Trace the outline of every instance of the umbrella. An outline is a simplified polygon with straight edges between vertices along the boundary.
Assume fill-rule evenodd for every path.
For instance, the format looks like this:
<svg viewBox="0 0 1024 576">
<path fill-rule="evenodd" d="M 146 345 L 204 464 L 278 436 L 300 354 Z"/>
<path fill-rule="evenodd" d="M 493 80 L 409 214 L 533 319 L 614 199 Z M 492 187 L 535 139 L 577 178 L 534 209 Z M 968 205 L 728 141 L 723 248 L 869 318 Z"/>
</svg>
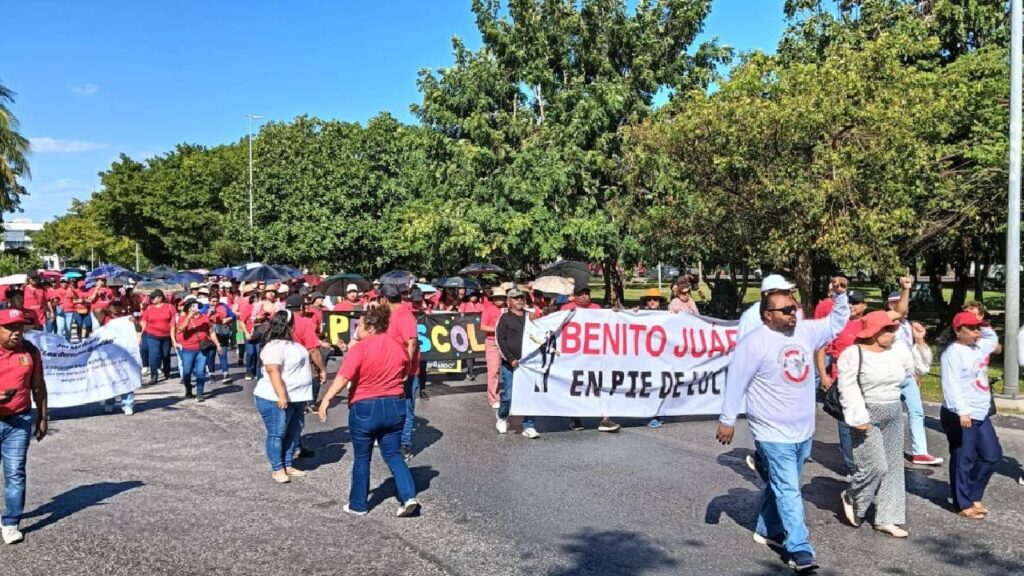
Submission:
<svg viewBox="0 0 1024 576">
<path fill-rule="evenodd" d="M 16 285 L 25 284 L 27 281 L 27 274 L 14 274 L 0 278 L 0 285 Z"/>
<path fill-rule="evenodd" d="M 437 292 L 437 289 L 433 286 L 429 284 L 418 283 L 414 285 L 419 288 L 420 291 L 426 294 Z"/>
<path fill-rule="evenodd" d="M 318 286 L 318 291 L 327 296 L 343 296 L 349 284 L 355 284 L 359 291 L 366 292 L 370 290 L 371 286 L 369 282 L 359 274 L 349 273 L 343 273 L 330 276 Z"/>
<path fill-rule="evenodd" d="M 44 270 L 39 272 L 41 278 L 47 281 L 54 282 L 59 281 L 62 275 L 60 271 L 54 270 Z"/>
<path fill-rule="evenodd" d="M 189 272 L 199 274 L 205 277 L 209 275 L 210 271 L 206 269 L 200 268 L 195 269 L 189 270 Z"/>
<path fill-rule="evenodd" d="M 165 279 L 166 282 L 174 284 L 178 284 L 186 287 L 193 282 L 203 282 L 206 278 L 202 275 L 191 272 L 181 272 Z"/>
<path fill-rule="evenodd" d="M 312 287 L 317 287 L 321 285 L 324 280 L 321 276 L 313 274 L 308 274 L 303 276 L 303 279 L 305 283 Z"/>
<path fill-rule="evenodd" d="M 547 277 L 554 276 L 558 277 L 571 278 L 578 289 L 587 286 L 591 278 L 591 274 L 586 263 L 571 261 L 560 261 L 542 270 L 538 277 Z"/>
<path fill-rule="evenodd" d="M 63 275 L 65 278 L 74 279 L 82 278 L 85 276 L 85 272 L 79 269 L 72 268 L 63 270 Z"/>
<path fill-rule="evenodd" d="M 542 292 L 547 294 L 564 295 L 570 295 L 573 293 L 575 284 L 572 278 L 557 276 L 543 276 L 535 280 L 532 285 L 533 290 Z"/>
<path fill-rule="evenodd" d="M 129 270 L 123 270 L 121 271 L 106 277 L 108 286 L 126 286 L 140 281 L 144 278 L 136 273 Z"/>
<path fill-rule="evenodd" d="M 301 278 L 305 275 L 299 270 L 291 266 L 285 265 L 273 265 L 272 267 L 280 272 L 290 278 Z"/>
<path fill-rule="evenodd" d="M 488 263 L 474 263 L 465 267 L 458 271 L 458 275 L 477 275 L 498 274 L 502 274 L 506 271 L 500 267 L 494 264 Z"/>
<path fill-rule="evenodd" d="M 443 288 L 466 288 L 466 282 L 463 278 L 456 276 L 445 279 L 441 286 Z"/>
<path fill-rule="evenodd" d="M 233 267 L 222 267 L 211 271 L 211 275 L 214 275 L 231 279 L 240 279 L 243 273 L 239 268 Z"/>
<path fill-rule="evenodd" d="M 404 286 L 408 287 L 417 282 L 417 277 L 409 271 L 395 270 L 384 274 L 379 278 L 380 284 L 391 284 Z"/>
<path fill-rule="evenodd" d="M 122 271 L 127 271 L 127 269 L 115 264 L 108 264 L 95 268 L 86 274 L 86 279 L 94 279 L 102 277 L 108 277 Z"/>
<path fill-rule="evenodd" d="M 291 276 L 285 272 L 279 270 L 275 267 L 265 265 L 253 268 L 246 271 L 240 279 L 245 282 L 277 282 L 290 280 Z"/>
<path fill-rule="evenodd" d="M 171 294 L 185 290 L 184 286 L 179 284 L 171 283 L 161 280 L 151 280 L 138 283 L 135 287 L 134 292 L 138 294 L 148 295 L 157 290 L 161 290 L 167 296 Z"/>
<path fill-rule="evenodd" d="M 177 270 L 171 267 L 160 265 L 162 266 L 157 266 L 149 270 L 146 274 L 147 277 L 154 279 L 160 279 L 160 280 L 168 278 L 177 274 Z"/>
</svg>

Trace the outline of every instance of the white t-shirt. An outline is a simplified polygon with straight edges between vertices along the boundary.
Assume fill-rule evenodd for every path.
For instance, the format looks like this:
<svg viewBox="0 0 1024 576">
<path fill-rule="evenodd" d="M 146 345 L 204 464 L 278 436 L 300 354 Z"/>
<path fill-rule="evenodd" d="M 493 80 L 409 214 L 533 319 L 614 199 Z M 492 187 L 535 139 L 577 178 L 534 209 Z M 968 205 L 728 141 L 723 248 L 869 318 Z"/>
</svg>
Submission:
<svg viewBox="0 0 1024 576">
<path fill-rule="evenodd" d="M 264 345 L 260 353 L 260 358 L 263 365 L 261 376 L 256 385 L 254 391 L 254 396 L 277 402 L 277 396 L 266 369 L 268 364 L 281 366 L 281 376 L 288 394 L 289 402 L 312 402 L 312 373 L 309 358 L 309 352 L 301 345 L 293 341 L 279 340 L 274 340 Z"/>
<path fill-rule="evenodd" d="M 975 420 L 983 420 L 987 418 L 991 403 L 988 375 L 989 357 L 998 344 L 998 335 L 989 327 L 982 327 L 981 337 L 975 345 L 968 346 L 955 342 L 949 345 L 941 355 L 941 380 L 944 398 L 943 405 L 950 411 L 961 416 L 968 415 Z"/>
<path fill-rule="evenodd" d="M 810 439 L 814 432 L 816 403 L 813 353 L 839 334 L 848 321 L 849 311 L 847 296 L 843 293 L 835 297 L 833 309 L 828 317 L 818 320 L 798 320 L 796 327 L 791 335 L 771 330 L 763 323 L 739 340 L 729 365 L 720 420 L 722 424 L 733 426 L 745 400 L 748 423 L 755 440 L 764 442 L 797 443 Z"/>
</svg>

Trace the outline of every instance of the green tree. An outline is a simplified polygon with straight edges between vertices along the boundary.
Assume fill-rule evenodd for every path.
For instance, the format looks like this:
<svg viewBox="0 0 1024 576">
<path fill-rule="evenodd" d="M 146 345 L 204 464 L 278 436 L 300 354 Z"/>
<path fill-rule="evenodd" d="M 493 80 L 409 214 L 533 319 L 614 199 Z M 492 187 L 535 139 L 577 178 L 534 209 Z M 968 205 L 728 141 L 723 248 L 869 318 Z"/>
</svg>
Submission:
<svg viewBox="0 0 1024 576">
<path fill-rule="evenodd" d="M 20 198 L 27 193 L 25 189 L 19 182 L 19 178 L 30 178 L 30 171 L 27 157 L 30 152 L 29 140 L 19 133 L 19 122 L 9 108 L 8 104 L 13 104 L 15 94 L 0 81 L 0 213 L 15 211 L 20 207 Z M 2 229 L 2 219 L 0 219 L 0 229 Z"/>
<path fill-rule="evenodd" d="M 70 260 L 115 263 L 130 269 L 135 269 L 135 242 L 127 237 L 113 235 L 101 221 L 95 204 L 91 201 L 85 202 L 75 199 L 67 213 L 45 224 L 43 229 L 33 234 L 33 244 L 38 250 L 55 254 Z M 149 266 L 149 260 L 142 258 L 139 266 L 144 269 Z"/>
</svg>

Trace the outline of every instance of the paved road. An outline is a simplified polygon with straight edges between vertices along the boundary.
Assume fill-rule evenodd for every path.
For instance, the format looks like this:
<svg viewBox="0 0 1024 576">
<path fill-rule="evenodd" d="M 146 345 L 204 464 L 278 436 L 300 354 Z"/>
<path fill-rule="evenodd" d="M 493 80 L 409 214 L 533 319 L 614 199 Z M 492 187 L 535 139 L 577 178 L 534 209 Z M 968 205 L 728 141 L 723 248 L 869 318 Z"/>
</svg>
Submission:
<svg viewBox="0 0 1024 576">
<path fill-rule="evenodd" d="M 105 415 L 99 406 L 54 411 L 49 438 L 31 447 L 25 543 L 0 549 L 4 574 L 77 575 L 197 574 L 207 575 L 348 574 L 371 575 L 536 575 L 787 574 L 778 554 L 749 540 L 761 482 L 742 463 L 751 446 L 748 431 L 739 429 L 737 447 L 724 450 L 713 441 L 713 421 L 673 421 L 656 431 L 637 421 L 617 435 L 597 433 L 591 420 L 585 432 L 568 432 L 565 419 L 540 419 L 541 440 L 496 434 L 480 381 L 431 385 L 431 400 L 420 403 L 419 452 L 411 463 L 424 508 L 420 518 L 396 519 L 394 489 L 382 462 L 374 461 L 370 515 L 358 519 L 342 512 L 352 468 L 345 407 L 336 408 L 325 425 L 306 418 L 315 451 L 309 478 L 286 485 L 273 485 L 263 453 L 262 423 L 252 404 L 250 383 L 214 384 L 208 402 L 185 401 L 176 382 L 141 390 L 135 416 Z M 993 514 L 985 522 L 964 521 L 945 509 L 946 470 L 907 469 L 910 540 L 898 541 L 839 522 L 838 493 L 845 486 L 839 473 L 834 422 L 822 415 L 813 457 L 804 475 L 807 522 L 825 574 L 1024 574 L 1024 488 L 1016 483 L 1017 459 L 1024 456 L 1024 431 L 999 430 L 1008 457 L 993 480 L 987 499 Z M 945 441 L 933 420 L 928 437 L 936 454 L 945 456 Z"/>
</svg>

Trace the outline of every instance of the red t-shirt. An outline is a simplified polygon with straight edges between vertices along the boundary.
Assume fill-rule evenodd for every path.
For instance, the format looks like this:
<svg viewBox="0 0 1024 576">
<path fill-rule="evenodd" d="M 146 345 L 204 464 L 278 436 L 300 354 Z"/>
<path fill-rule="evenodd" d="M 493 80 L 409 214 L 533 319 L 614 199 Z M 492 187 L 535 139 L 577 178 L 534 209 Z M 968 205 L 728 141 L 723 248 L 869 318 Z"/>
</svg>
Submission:
<svg viewBox="0 0 1024 576">
<path fill-rule="evenodd" d="M 463 302 L 459 305 L 458 312 L 463 313 L 479 313 L 483 311 L 484 307 L 483 303 L 479 302 L 471 302 L 467 301 Z"/>
<path fill-rule="evenodd" d="M 46 320 L 45 315 L 45 307 L 47 300 L 50 295 L 45 287 L 35 287 L 27 283 L 23 289 L 23 295 L 24 300 L 23 309 L 36 315 L 38 325 L 44 325 Z"/>
<path fill-rule="evenodd" d="M 188 323 L 183 325 L 185 316 L 183 315 L 182 320 L 177 327 L 178 341 L 184 350 L 195 351 L 199 350 L 201 341 L 211 339 L 210 335 L 211 325 L 208 317 L 200 315 L 192 318 Z"/>
<path fill-rule="evenodd" d="M 403 393 L 407 366 L 407 358 L 404 346 L 388 335 L 375 334 L 370 336 L 351 347 L 345 356 L 340 371 L 341 375 L 353 383 L 347 399 L 350 406 L 356 402 L 370 398 L 385 396 L 396 396 Z"/>
<path fill-rule="evenodd" d="M 419 365 L 418 323 L 412 311 L 404 306 L 400 306 L 392 310 L 391 314 L 387 334 L 400 344 L 404 350 L 409 339 L 413 339 L 417 341 L 417 345 L 411 358 L 408 358 L 409 364 L 408 375 L 413 376 L 418 375 Z"/>
<path fill-rule="evenodd" d="M 480 321 L 481 325 L 487 325 L 495 328 L 502 310 L 497 306 L 488 301 L 484 303 L 484 305 Z M 493 341 L 495 337 L 494 332 L 487 334 L 485 340 Z"/>
<path fill-rule="evenodd" d="M 166 338 L 170 336 L 171 326 L 176 313 L 175 309 L 172 305 L 164 303 L 158 306 L 149 305 L 142 314 L 141 320 L 147 323 L 145 332 L 153 337 L 160 338 Z"/>
<path fill-rule="evenodd" d="M 75 306 L 74 302 L 78 298 L 76 289 L 71 288 L 64 289 L 58 289 L 58 295 L 60 299 L 60 305 L 65 313 L 73 313 Z"/>
<path fill-rule="evenodd" d="M 574 302 L 570 302 L 561 306 L 560 310 L 563 311 L 578 309 L 583 308 L 578 305 Z M 584 308 L 588 309 L 599 309 L 602 307 L 592 302 Z"/>
<path fill-rule="evenodd" d="M 833 308 L 833 300 L 830 298 L 826 298 L 818 302 L 813 313 L 813 319 L 820 319 L 828 317 L 830 315 Z"/>
<path fill-rule="evenodd" d="M 306 318 L 312 321 L 315 331 L 318 337 L 318 339 L 323 330 L 323 310 L 316 308 L 308 308 Z"/>
<path fill-rule="evenodd" d="M 332 311 L 339 312 L 349 312 L 356 311 L 356 307 L 358 306 L 360 311 L 364 310 L 365 306 L 360 302 L 358 301 L 354 303 L 349 301 L 346 299 L 338 302 L 333 305 Z"/>
<path fill-rule="evenodd" d="M 841 353 L 850 346 L 856 343 L 856 335 L 863 327 L 863 323 L 859 320 L 850 320 L 839 334 L 831 341 L 826 350 L 827 353 L 832 356 L 833 360 L 830 371 L 831 375 L 833 379 L 837 377 L 837 369 L 838 359 Z"/>
<path fill-rule="evenodd" d="M 319 340 L 316 334 L 315 325 L 313 320 L 297 314 L 293 314 L 294 325 L 293 330 L 293 340 L 308 350 L 312 350 L 319 347 Z"/>
<path fill-rule="evenodd" d="M 0 346 L 0 391 L 13 389 L 17 392 L 7 404 L 0 404 L 0 418 L 29 411 L 31 407 L 31 381 L 33 374 L 42 375 L 42 363 L 37 348 L 30 343 L 26 342 L 12 351 Z"/>
</svg>

